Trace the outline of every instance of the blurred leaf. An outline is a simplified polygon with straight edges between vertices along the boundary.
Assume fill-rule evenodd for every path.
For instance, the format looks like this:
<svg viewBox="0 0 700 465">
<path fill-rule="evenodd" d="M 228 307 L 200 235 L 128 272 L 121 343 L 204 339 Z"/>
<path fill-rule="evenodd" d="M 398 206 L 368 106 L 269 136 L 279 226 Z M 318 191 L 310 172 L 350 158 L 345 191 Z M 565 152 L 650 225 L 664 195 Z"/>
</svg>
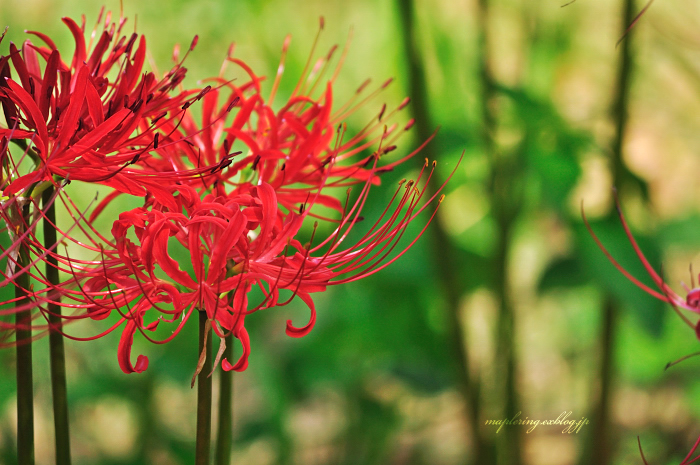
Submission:
<svg viewBox="0 0 700 465">
<path fill-rule="evenodd" d="M 577 183 L 581 173 L 578 155 L 592 145 L 592 138 L 589 134 L 571 127 L 569 123 L 559 115 L 557 110 L 549 99 L 541 100 L 531 94 L 525 89 L 500 86 L 499 90 L 501 94 L 509 98 L 514 105 L 515 119 L 523 134 L 516 150 L 520 153 L 527 166 L 528 171 L 532 174 L 530 182 L 535 181 L 539 184 L 539 202 L 546 206 L 553 207 L 561 211 L 566 211 L 568 207 L 568 195 Z"/>
<path fill-rule="evenodd" d="M 492 261 L 490 259 L 495 251 L 499 232 L 498 227 L 491 214 L 484 216 L 456 237 L 454 239 L 459 248 L 467 255 L 477 260 L 481 258 L 484 264 Z"/>
<path fill-rule="evenodd" d="M 401 379 L 414 388 L 424 393 L 438 393 L 449 387 L 450 378 L 442 374 L 436 374 L 434 369 L 427 369 L 423 366 L 397 364 L 392 370 L 392 374 Z"/>
<path fill-rule="evenodd" d="M 441 127 L 438 132 L 436 138 L 433 143 L 436 145 L 436 153 L 439 154 L 439 163 L 443 166 L 453 166 L 460 154 L 464 151 L 466 157 L 477 155 L 481 156 L 479 141 L 474 137 L 475 132 L 470 132 L 462 127 Z M 445 178 L 449 172 L 445 168 L 440 169 L 441 178 Z"/>
<path fill-rule="evenodd" d="M 588 283 L 589 279 L 588 275 L 583 268 L 580 260 L 575 257 L 566 257 L 551 262 L 543 274 L 539 282 L 538 289 L 541 292 L 549 291 L 555 288 L 563 288 L 583 286 Z"/>
<path fill-rule="evenodd" d="M 236 434 L 236 441 L 242 443 L 248 443 L 274 432 L 269 421 L 265 421 L 265 419 L 257 418 L 252 419 L 252 420 L 245 422 Z"/>
<path fill-rule="evenodd" d="M 576 184 L 581 173 L 581 169 L 578 162 L 575 158 L 562 155 L 564 150 L 562 141 L 557 141 L 562 151 L 558 152 L 546 153 L 540 151 L 538 146 L 532 148 L 540 153 L 531 162 L 531 167 L 537 174 L 542 187 L 541 193 L 543 202 L 546 205 L 559 207 L 562 210 L 567 203 L 568 197 L 570 192 Z"/>
<path fill-rule="evenodd" d="M 458 248 L 456 248 L 457 257 L 455 262 L 461 264 L 461 277 L 462 281 L 465 285 L 467 291 L 476 289 L 482 287 L 489 287 L 493 285 L 493 278 L 496 266 L 494 261 L 477 254 Z"/>
<path fill-rule="evenodd" d="M 668 222 L 660 226 L 658 234 L 661 242 L 666 246 L 677 246 L 691 248 L 700 247 L 700 215 L 695 215 Z"/>
<path fill-rule="evenodd" d="M 345 433 L 346 453 L 345 460 L 340 463 L 351 464 L 386 464 L 386 454 L 388 447 L 387 442 L 399 424 L 396 412 L 394 408 L 378 401 L 361 387 L 354 386 L 345 394 L 348 401 L 347 415 L 350 423 Z"/>
</svg>

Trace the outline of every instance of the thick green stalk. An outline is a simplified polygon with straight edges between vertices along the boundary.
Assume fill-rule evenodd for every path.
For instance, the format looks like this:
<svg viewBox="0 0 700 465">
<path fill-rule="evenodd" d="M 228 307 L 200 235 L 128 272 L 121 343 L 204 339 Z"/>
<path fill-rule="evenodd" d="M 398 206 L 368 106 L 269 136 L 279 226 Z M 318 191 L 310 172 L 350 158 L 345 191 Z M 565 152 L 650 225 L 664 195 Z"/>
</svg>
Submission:
<svg viewBox="0 0 700 465">
<path fill-rule="evenodd" d="M 433 250 L 432 255 L 438 275 L 437 279 L 442 287 L 442 293 L 446 299 L 446 307 L 448 322 L 448 343 L 457 365 L 458 386 L 463 397 L 471 424 L 469 441 L 473 446 L 474 463 L 482 463 L 481 458 L 485 447 L 479 426 L 480 409 L 478 380 L 472 378 L 468 353 L 468 347 L 460 315 L 460 302 L 463 286 L 459 280 L 460 272 L 454 258 L 457 255 L 453 244 L 439 220 L 430 225 Z M 404 49 L 408 64 L 408 85 L 412 111 L 415 121 L 416 136 L 420 142 L 428 139 L 435 130 L 430 118 L 427 90 L 427 82 L 419 49 L 416 43 L 414 20 L 414 0 L 398 0 L 397 4 L 400 15 Z M 439 187 L 439 176 L 432 175 L 427 191 L 432 195 Z M 434 144 L 428 144 L 421 153 L 429 159 L 435 160 Z M 423 157 L 415 157 L 416 161 L 423 163 Z"/>
<path fill-rule="evenodd" d="M 49 320 L 52 329 L 49 335 L 51 377 L 53 401 L 56 459 L 56 465 L 71 465 L 70 441 L 65 363 L 64 341 L 62 335 L 58 330 L 62 327 L 61 306 L 54 303 L 48 304 Z M 55 205 L 52 201 L 54 190 L 53 185 L 42 192 L 42 203 L 45 210 L 45 218 L 43 227 L 44 237 L 44 246 L 48 249 L 54 250 L 57 241 Z M 59 284 L 59 276 L 56 258 L 50 254 L 47 258 L 46 273 L 47 280 L 53 284 Z M 58 295 L 53 300 L 58 300 Z"/>
<path fill-rule="evenodd" d="M 207 315 L 205 311 L 199 311 L 199 355 L 205 348 L 205 340 L 206 342 L 206 358 L 197 377 L 197 412 L 196 435 L 196 450 L 195 465 L 209 465 L 210 451 L 211 429 L 212 387 L 212 380 L 209 376 L 212 370 L 212 347 L 211 338 L 207 336 Z"/>
<path fill-rule="evenodd" d="M 220 394 L 218 416 L 218 424 L 217 439 L 215 455 L 215 465 L 229 465 L 232 446 L 232 432 L 233 420 L 232 416 L 233 396 L 233 372 L 227 372 L 220 369 Z M 234 339 L 232 335 L 226 338 L 226 347 L 222 356 L 229 360 L 233 360 L 233 347 Z"/>
<path fill-rule="evenodd" d="M 18 465 L 34 465 L 35 460 L 34 447 L 33 400 L 32 344 L 31 310 L 25 310 L 15 313 L 15 321 L 17 326 L 16 335 L 16 370 L 17 392 L 17 443 Z M 16 278 L 15 296 L 19 299 L 16 306 L 21 306 L 27 302 L 26 293 L 30 286 L 30 279 L 28 273 L 23 273 Z M 18 250 L 16 269 L 24 268 L 29 262 L 28 251 L 25 245 L 19 245 Z M 29 202 L 18 211 L 23 227 L 27 225 L 29 214 Z"/>
</svg>

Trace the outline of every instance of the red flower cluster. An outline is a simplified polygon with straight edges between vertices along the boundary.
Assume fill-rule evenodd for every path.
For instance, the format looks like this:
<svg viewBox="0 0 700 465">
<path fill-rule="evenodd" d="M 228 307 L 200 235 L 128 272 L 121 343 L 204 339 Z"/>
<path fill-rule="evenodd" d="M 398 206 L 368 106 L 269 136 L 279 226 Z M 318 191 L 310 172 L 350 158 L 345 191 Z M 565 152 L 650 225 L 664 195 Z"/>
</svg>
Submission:
<svg viewBox="0 0 700 465">
<path fill-rule="evenodd" d="M 206 88 L 182 89 L 185 70 L 180 60 L 162 79 L 142 70 L 146 53 L 144 37 L 122 35 L 124 18 L 113 24 L 108 13 L 96 44 L 85 44 L 85 26 L 64 18 L 75 39 L 76 51 L 67 64 L 49 37 L 34 32 L 47 46 L 25 42 L 20 50 L 11 43 L 9 56 L 0 58 L 0 99 L 8 126 L 0 131 L 2 166 L 0 211 L 14 242 L 1 253 L 7 264 L 2 285 L 19 285 L 18 276 L 29 273 L 33 283 L 25 290 L 30 302 L 3 301 L 3 315 L 32 308 L 35 318 L 46 317 L 50 302 L 63 306 L 65 320 L 102 320 L 118 311 L 119 320 L 97 336 L 80 338 L 67 334 L 64 327 L 43 326 L 74 339 L 94 339 L 123 326 L 118 355 L 120 367 L 125 373 L 145 371 L 149 359 L 141 354 L 132 365 L 131 348 L 136 331 L 157 344 L 173 340 L 194 310 L 205 312 L 215 334 L 222 338 L 232 333 L 243 344 L 243 354 L 237 362 L 222 361 L 223 370 L 245 370 L 251 345 L 244 323 L 247 315 L 257 310 L 286 305 L 297 295 L 310 309 L 309 322 L 298 326 L 287 320 L 287 335 L 300 338 L 312 329 L 317 315 L 311 295 L 332 285 L 359 279 L 388 266 L 416 242 L 436 213 L 437 205 L 420 233 L 400 249 L 395 249 L 407 227 L 440 193 L 426 194 L 426 186 L 435 166 L 426 161 L 416 180 L 402 181 L 392 200 L 378 220 L 351 246 L 344 242 L 359 222 L 372 185 L 378 184 L 380 175 L 419 152 L 389 163 L 379 161 L 396 147 L 395 140 L 413 125 L 390 124 L 389 119 L 409 102 L 404 100 L 393 112 L 382 107 L 372 122 L 354 136 L 348 136 L 343 120 L 368 98 L 355 99 L 335 109 L 332 89 L 340 64 L 326 84 L 322 80 L 334 50 L 304 71 L 295 90 L 278 111 L 271 107 L 281 74 L 275 79 L 269 99 L 262 98 L 262 79 L 230 52 L 227 61 L 243 69 L 248 77 L 240 83 L 216 76 Z M 55 203 L 71 221 L 66 229 L 58 229 L 60 240 L 79 252 L 63 252 L 43 244 L 36 226 Z M 74 204 L 69 191 L 96 182 L 112 190 L 102 201 L 82 209 Z M 115 200 L 121 195 L 143 198 L 143 206 L 124 211 Z M 42 268 L 55 258 L 62 282 L 50 283 Z M 109 234 L 97 232 L 94 221 L 116 211 Z M 167 338 L 159 340 L 149 335 L 163 322 L 175 326 Z M 48 185 L 56 189 L 52 201 L 41 206 L 34 198 Z M 23 266 L 16 257 L 21 246 L 29 252 L 30 262 Z M 345 203 L 329 193 L 334 187 L 347 189 Z M 324 238 L 317 238 L 319 220 L 332 230 Z M 196 120 L 189 107 L 201 104 L 201 121 Z M 360 194 L 351 202 L 350 186 L 359 185 Z M 251 303 L 254 287 L 263 298 Z M 0 323 L 9 330 L 18 326 Z M 29 213 L 21 211 L 29 203 Z"/>
<path fill-rule="evenodd" d="M 184 77 L 186 70 L 179 63 L 159 81 L 152 72 L 143 73 L 146 50 L 145 38 L 134 33 L 128 38 L 121 33 L 126 20 L 121 18 L 118 24 L 111 23 L 107 13 L 100 38 L 94 46 L 88 47 L 85 42 L 85 19 L 80 27 L 72 19 L 63 18 L 75 38 L 75 52 L 69 64 L 64 62 L 54 42 L 42 33 L 34 32 L 47 46 L 37 46 L 27 39 L 20 50 L 10 43 L 10 54 L 0 59 L 0 98 L 8 127 L 0 130 L 0 138 L 28 143 L 32 147 L 26 153 L 34 159 L 35 167 L 25 173 L 9 172 L 3 191 L 5 195 L 19 194 L 33 184 L 52 180 L 54 175 L 64 179 L 102 183 L 134 195 L 145 195 L 144 186 L 137 183 L 135 173 L 123 172 L 124 167 L 133 164 L 155 144 L 154 137 L 168 120 L 163 116 L 177 117 L 179 108 L 193 101 L 186 92 L 172 93 Z M 45 62 L 42 71 L 40 60 Z M 18 76 L 14 79 L 11 70 Z"/>
</svg>

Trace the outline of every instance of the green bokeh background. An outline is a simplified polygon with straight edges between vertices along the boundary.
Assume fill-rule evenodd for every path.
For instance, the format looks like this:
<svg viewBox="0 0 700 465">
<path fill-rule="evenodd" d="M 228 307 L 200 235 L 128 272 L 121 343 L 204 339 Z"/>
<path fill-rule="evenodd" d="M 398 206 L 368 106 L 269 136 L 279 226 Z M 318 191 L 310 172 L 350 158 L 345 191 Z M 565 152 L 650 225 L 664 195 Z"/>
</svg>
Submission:
<svg viewBox="0 0 700 465">
<path fill-rule="evenodd" d="M 436 220 L 449 239 L 437 245 L 450 253 L 452 266 L 438 260 L 431 231 L 392 267 L 361 281 L 332 288 L 315 299 L 319 317 L 312 333 L 299 340 L 284 336 L 285 320 L 303 321 L 309 311 L 299 304 L 249 316 L 252 350 L 249 370 L 234 376 L 234 464 L 472 464 L 476 430 L 497 451 L 492 463 L 504 465 L 513 446 L 525 465 L 586 464 L 592 450 L 601 446 L 594 432 L 605 430 L 612 464 L 641 464 L 636 437 L 640 436 L 649 464 L 679 464 L 700 432 L 700 359 L 692 358 L 664 372 L 665 364 L 698 350 L 696 335 L 669 308 L 633 286 L 611 266 L 583 226 L 579 207 L 582 201 L 597 233 L 619 262 L 637 277 L 647 278 L 612 211 L 611 143 L 616 128 L 611 113 L 618 62 L 623 1 L 579 0 L 563 8 L 560 1 L 490 0 L 488 24 L 479 20 L 476 0 L 415 0 L 414 42 L 423 67 L 431 126 L 441 127 L 429 153 L 438 161 L 437 175 L 444 180 L 464 151 Z M 169 68 L 174 43 L 186 48 L 196 33 L 200 43 L 187 59 L 188 85 L 217 74 L 229 46 L 260 75 L 274 76 L 286 34 L 293 35 L 280 96 L 290 93 L 309 55 L 322 16 L 326 19 L 317 55 L 354 34 L 346 61 L 335 88 L 336 102 L 345 102 L 368 77 L 377 85 L 392 76 L 396 82 L 350 121 L 350 131 L 377 113 L 383 102 L 395 106 L 412 91 L 398 0 L 312 1 L 123 1 L 124 14 L 147 39 L 153 63 L 162 71 Z M 634 62 L 623 159 L 629 175 L 620 190 L 623 209 L 650 261 L 679 293 L 700 248 L 700 218 L 697 176 L 700 171 L 700 69 L 698 65 L 700 5 L 673 0 L 654 4 L 630 35 Z M 193 462 L 195 391 L 188 386 L 197 361 L 196 330 L 193 325 L 164 347 L 137 340 L 134 351 L 150 356 L 150 368 L 143 374 L 123 375 L 115 359 L 119 333 L 88 343 L 66 342 L 74 464 L 184 464 Z M 72 54 L 72 38 L 59 18 L 85 15 L 90 29 L 102 4 L 88 1 L 0 0 L 0 25 L 10 26 L 1 48 L 25 40 L 24 29 L 39 30 L 55 39 L 64 56 Z M 35 350 L 37 464 L 53 463 L 48 344 L 40 339 Z M 560 426 L 538 426 L 532 433 L 511 425 L 521 443 L 509 443 L 484 421 L 503 418 L 509 396 L 516 395 L 523 418 L 554 420 L 564 411 L 591 420 L 577 434 L 563 434 Z M 13 350 L 0 350 L 0 465 L 15 463 Z M 463 390 L 446 288 L 457 293 L 459 319 L 473 383 L 480 385 L 478 424 L 473 421 Z M 499 312 L 503 294 L 514 312 L 509 344 L 515 355 L 515 390 L 507 393 L 497 347 Z M 618 308 L 612 347 L 612 385 L 603 389 L 598 379 L 603 352 L 601 309 L 608 295 Z M 479 69 L 484 60 L 495 78 L 493 153 L 483 143 L 484 92 Z M 408 163 L 387 176 L 363 215 L 375 219 L 383 210 L 398 180 L 415 173 L 417 165 Z M 608 419 L 596 419 L 594 411 L 603 390 L 611 398 Z M 408 133 L 395 156 L 410 152 L 421 142 Z M 511 208 L 515 211 L 506 238 L 498 214 Z M 488 48 L 480 47 L 480 31 L 486 29 Z M 492 184 L 492 174 L 499 169 L 500 183 Z M 115 1 L 106 8 L 120 11 Z"/>
</svg>

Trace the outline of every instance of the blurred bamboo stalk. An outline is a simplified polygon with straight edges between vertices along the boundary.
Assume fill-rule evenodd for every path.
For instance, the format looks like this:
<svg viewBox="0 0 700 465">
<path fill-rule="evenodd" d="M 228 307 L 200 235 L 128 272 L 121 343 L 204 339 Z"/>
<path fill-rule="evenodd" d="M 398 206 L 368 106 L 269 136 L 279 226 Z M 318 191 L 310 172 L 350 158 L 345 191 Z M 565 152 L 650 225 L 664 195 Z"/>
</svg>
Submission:
<svg viewBox="0 0 700 465">
<path fill-rule="evenodd" d="M 51 376 L 53 402 L 55 437 L 56 465 L 71 465 L 70 441 L 65 363 L 65 354 L 63 336 L 58 330 L 62 328 L 61 306 L 51 302 L 48 306 L 48 318 L 51 328 L 49 335 Z M 52 200 L 54 189 L 51 185 L 42 194 L 42 204 L 45 209 L 45 217 L 43 223 L 44 241 L 45 249 L 54 250 L 57 242 L 55 204 Z M 56 259 L 52 254 L 47 255 L 46 276 L 49 283 L 59 284 L 58 264 Z"/>
<path fill-rule="evenodd" d="M 492 208 L 498 225 L 499 236 L 495 260 L 495 279 L 493 285 L 498 302 L 496 329 L 496 353 L 495 357 L 497 384 L 500 392 L 504 393 L 503 418 L 515 418 L 521 411 L 516 380 L 517 357 L 516 350 L 516 322 L 514 308 L 510 298 L 512 294 L 508 270 L 508 261 L 513 230 L 518 208 L 513 209 L 507 200 L 513 196 L 508 195 L 508 185 L 514 181 L 509 169 L 504 170 L 499 161 L 494 159 L 493 172 Z M 512 427 L 502 429 L 496 441 L 497 463 L 501 465 L 519 465 L 523 463 L 522 428 Z"/>
<path fill-rule="evenodd" d="M 593 402 L 591 417 L 591 422 L 595 427 L 591 428 L 591 432 L 580 461 L 581 465 L 593 463 L 607 465 L 612 463 L 612 453 L 613 445 L 611 439 L 612 430 L 610 414 L 610 400 L 612 388 L 614 362 L 613 358 L 617 328 L 617 318 L 619 311 L 618 305 L 613 296 L 606 294 L 601 310 L 601 331 L 598 343 L 600 356 L 598 374 L 594 379 L 599 380 L 597 395 Z"/>
<path fill-rule="evenodd" d="M 484 464 L 491 463 L 487 459 L 485 440 L 482 436 L 479 423 L 480 413 L 480 386 L 478 380 L 472 377 L 468 352 L 468 347 L 460 313 L 460 304 L 463 286 L 459 281 L 459 268 L 455 262 L 456 252 L 453 244 L 438 218 L 431 226 L 431 234 L 433 249 L 433 257 L 438 275 L 437 279 L 441 286 L 446 300 L 449 346 L 457 366 L 457 383 L 464 401 L 470 425 L 468 442 L 472 445 L 473 464 Z M 399 10 L 404 50 L 409 68 L 408 86 L 417 139 L 422 142 L 432 135 L 434 128 L 430 116 L 427 92 L 427 82 L 422 59 L 415 35 L 414 18 L 415 6 L 413 0 L 398 0 L 397 5 Z M 421 152 L 428 160 L 435 160 L 434 144 L 428 144 Z M 429 190 L 431 195 L 436 191 L 440 183 L 438 174 L 431 176 Z M 423 160 L 420 156 L 414 159 L 422 166 Z"/>
<path fill-rule="evenodd" d="M 18 465 L 34 465 L 35 461 L 34 443 L 33 404 L 32 338 L 32 323 L 31 310 L 25 310 L 15 313 L 16 333 L 16 372 L 17 394 L 17 449 Z M 16 278 L 15 297 L 18 299 L 16 305 L 20 307 L 27 302 L 26 294 L 30 287 L 30 279 L 28 273 L 24 272 Z M 17 256 L 15 270 L 19 270 L 28 265 L 29 259 L 27 247 L 20 243 L 17 250 Z M 27 201 L 23 206 L 18 205 L 18 216 L 23 225 L 17 235 L 21 235 L 24 228 L 28 226 L 30 201 Z"/>
<path fill-rule="evenodd" d="M 586 446 L 580 462 L 582 465 L 592 463 L 607 465 L 613 463 L 613 454 L 614 448 L 611 415 L 611 394 L 613 390 L 615 340 L 617 336 L 617 321 L 620 310 L 619 304 L 613 295 L 608 294 L 604 298 L 601 310 L 601 325 L 599 343 L 600 364 L 596 378 L 599 382 L 597 391 L 594 384 L 591 419 L 591 423 L 596 426 L 590 430 L 589 442 Z M 612 143 L 611 172 L 614 186 L 618 189 L 624 189 L 627 171 L 623 159 L 623 144 L 628 123 L 630 86 L 632 71 L 631 41 L 633 34 L 628 31 L 635 14 L 635 0 L 622 0 L 623 14 L 621 19 L 619 36 L 625 38 L 619 43 L 620 50 L 616 83 L 613 96 L 613 102 L 610 115 L 615 125 L 615 132 Z M 615 215 L 613 210 L 608 215 Z"/>
<path fill-rule="evenodd" d="M 490 198 L 492 211 L 498 227 L 499 235 L 495 255 L 493 259 L 494 269 L 493 290 L 498 300 L 498 306 L 496 318 L 496 351 L 495 355 L 497 387 L 504 397 L 502 418 L 513 418 L 521 412 L 516 380 L 517 356 L 515 345 L 516 325 L 514 308 L 511 299 L 512 292 L 509 278 L 508 265 L 513 228 L 521 208 L 522 196 L 517 192 L 518 152 L 507 156 L 499 151 L 494 136 L 498 120 L 496 104 L 496 80 L 489 66 L 490 50 L 489 36 L 490 4 L 489 0 L 479 0 L 477 19 L 478 28 L 479 74 L 481 85 L 482 143 L 487 156 L 491 161 Z M 519 465 L 523 463 L 523 446 L 521 428 L 505 428 L 498 436 L 495 446 L 496 457 L 488 457 L 488 463 L 497 463 L 501 465 Z"/>
<path fill-rule="evenodd" d="M 612 170 L 614 185 L 621 189 L 626 171 L 622 156 L 624 139 L 629 119 L 629 105 L 630 85 L 632 74 L 632 66 L 631 43 L 633 35 L 629 33 L 620 44 L 620 52 L 619 65 L 611 116 L 615 124 L 615 133 L 612 145 Z M 620 30 L 621 36 L 625 34 L 634 17 L 635 9 L 635 0 L 622 0 L 624 11 Z"/>
<path fill-rule="evenodd" d="M 233 373 L 230 371 L 219 370 L 220 392 L 218 410 L 218 419 L 217 440 L 215 454 L 215 465 L 230 465 L 232 445 L 232 425 L 233 389 Z M 234 340 L 233 335 L 229 335 L 225 340 L 226 346 L 222 356 L 229 360 L 233 360 L 233 348 Z"/>
<path fill-rule="evenodd" d="M 205 311 L 199 310 L 199 349 L 198 353 L 201 357 L 203 350 L 205 358 L 201 366 L 201 370 L 197 376 L 197 412 L 196 435 L 196 448 L 195 465 L 209 465 L 210 451 L 211 429 L 212 389 L 212 380 L 209 375 L 212 371 L 212 338 L 208 336 L 208 317 Z"/>
</svg>

